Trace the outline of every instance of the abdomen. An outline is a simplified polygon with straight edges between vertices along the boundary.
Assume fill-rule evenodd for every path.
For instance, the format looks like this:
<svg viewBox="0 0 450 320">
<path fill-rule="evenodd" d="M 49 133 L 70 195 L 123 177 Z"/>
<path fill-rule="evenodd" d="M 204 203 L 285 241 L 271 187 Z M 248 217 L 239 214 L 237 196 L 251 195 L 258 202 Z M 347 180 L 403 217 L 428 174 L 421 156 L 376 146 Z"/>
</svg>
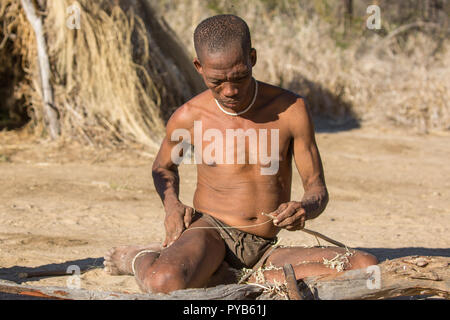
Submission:
<svg viewBox="0 0 450 320">
<path fill-rule="evenodd" d="M 196 210 L 209 214 L 232 226 L 249 226 L 241 230 L 265 237 L 273 237 L 279 230 L 270 223 L 265 223 L 260 227 L 249 228 L 253 225 L 258 225 L 270 219 L 260 213 L 269 213 L 277 209 L 280 204 L 290 200 L 291 182 L 291 165 L 280 165 L 280 169 L 276 175 L 260 175 L 258 165 L 222 165 L 214 167 L 198 164 L 197 187 L 194 197 L 194 205 Z"/>
</svg>

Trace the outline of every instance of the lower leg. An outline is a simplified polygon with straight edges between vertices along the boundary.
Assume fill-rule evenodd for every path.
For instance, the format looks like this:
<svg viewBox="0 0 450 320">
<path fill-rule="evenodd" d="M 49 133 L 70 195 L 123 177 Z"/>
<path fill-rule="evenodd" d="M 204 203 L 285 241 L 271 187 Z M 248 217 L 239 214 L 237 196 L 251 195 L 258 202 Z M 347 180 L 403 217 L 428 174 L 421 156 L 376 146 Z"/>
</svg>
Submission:
<svg viewBox="0 0 450 320">
<path fill-rule="evenodd" d="M 151 253 L 146 253 L 138 256 L 134 259 L 135 277 L 140 288 L 145 292 L 154 292 L 167 293 L 176 290 L 188 288 L 196 288 L 205 287 L 208 283 L 208 281 L 220 266 L 225 255 L 225 246 L 223 240 L 216 230 L 204 228 L 205 227 L 210 227 L 209 223 L 201 219 L 199 219 L 192 224 L 173 244 L 161 251 L 157 258 Z"/>
<path fill-rule="evenodd" d="M 328 267 L 322 263 L 318 262 L 307 262 L 300 264 L 293 266 L 296 278 L 297 279 L 302 279 L 307 277 L 332 274 L 338 273 L 337 269 L 332 269 Z M 285 277 L 283 267 L 279 267 L 271 265 L 256 271 L 248 280 L 249 283 L 276 283 L 274 282 L 282 283 L 285 281 Z"/>
<path fill-rule="evenodd" d="M 149 277 L 153 277 L 156 275 L 156 271 L 152 267 L 159 256 L 159 253 L 144 252 L 140 251 L 142 252 L 137 253 L 132 262 L 132 269 L 133 269 L 136 282 L 141 290 L 145 292 L 152 291 L 148 284 Z"/>
<path fill-rule="evenodd" d="M 316 247 L 310 248 L 293 247 L 289 248 L 281 248 L 276 250 L 268 259 L 264 268 L 263 268 L 250 277 L 249 282 L 273 281 L 284 282 L 284 278 L 283 266 L 290 263 L 293 266 L 297 279 L 313 276 L 333 274 L 348 270 L 364 268 L 378 263 L 377 259 L 372 255 L 358 250 L 329 247 Z"/>
</svg>

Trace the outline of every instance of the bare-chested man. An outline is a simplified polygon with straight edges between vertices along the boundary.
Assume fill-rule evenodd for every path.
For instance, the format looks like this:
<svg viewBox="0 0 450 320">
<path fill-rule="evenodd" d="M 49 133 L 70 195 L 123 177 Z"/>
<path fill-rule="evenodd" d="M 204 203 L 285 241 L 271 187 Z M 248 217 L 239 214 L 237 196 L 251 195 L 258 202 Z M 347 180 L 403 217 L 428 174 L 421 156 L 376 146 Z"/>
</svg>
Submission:
<svg viewBox="0 0 450 320">
<path fill-rule="evenodd" d="M 166 237 L 164 243 L 140 247 L 135 246 L 112 248 L 105 257 L 105 270 L 113 275 L 126 274 L 134 275 L 140 288 L 146 292 L 168 292 L 179 289 L 199 287 L 227 282 L 227 268 L 251 268 L 263 258 L 265 265 L 274 266 L 263 274 L 267 281 L 284 281 L 283 271 L 277 268 L 289 263 L 293 265 L 297 278 L 338 272 L 323 263 L 324 259 L 332 260 L 337 254 L 345 254 L 344 265 L 345 270 L 363 268 L 377 263 L 376 257 L 363 252 L 333 247 L 275 247 L 276 237 L 281 229 L 295 231 L 304 228 L 305 222 L 320 215 L 327 205 L 328 197 L 320 155 L 316 145 L 311 117 L 303 99 L 292 92 L 255 80 L 251 73 L 257 59 L 256 51 L 251 46 L 250 33 L 245 21 L 233 15 L 218 15 L 205 20 L 195 29 L 194 40 L 197 57 L 193 62 L 208 88 L 176 110 L 167 124 L 167 132 L 153 165 L 153 176 L 155 187 L 161 198 L 166 212 L 165 223 Z M 177 166 L 188 151 L 183 145 L 194 145 L 198 181 L 193 202 L 195 210 L 179 201 L 179 178 Z M 302 179 L 304 190 L 303 198 L 291 200 L 292 158 Z M 255 281 L 255 277 L 250 277 L 248 281 Z"/>
</svg>

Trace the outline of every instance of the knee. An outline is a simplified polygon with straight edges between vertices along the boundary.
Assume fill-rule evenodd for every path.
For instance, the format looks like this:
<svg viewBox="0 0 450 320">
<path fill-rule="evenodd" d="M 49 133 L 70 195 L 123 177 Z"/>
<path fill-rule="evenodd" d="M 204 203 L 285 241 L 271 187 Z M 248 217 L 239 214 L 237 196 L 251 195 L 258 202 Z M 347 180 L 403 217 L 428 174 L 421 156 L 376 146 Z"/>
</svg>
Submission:
<svg viewBox="0 0 450 320">
<path fill-rule="evenodd" d="M 378 264 L 378 261 L 376 257 L 371 254 L 364 252 L 360 251 L 356 251 L 356 253 L 351 261 L 352 269 L 359 269 L 366 268 L 369 266 Z"/>
<path fill-rule="evenodd" d="M 145 291 L 153 293 L 169 293 L 169 292 L 186 288 L 186 281 L 182 271 L 172 266 L 166 266 L 163 268 L 157 268 L 160 270 L 149 270 L 142 282 Z"/>
</svg>

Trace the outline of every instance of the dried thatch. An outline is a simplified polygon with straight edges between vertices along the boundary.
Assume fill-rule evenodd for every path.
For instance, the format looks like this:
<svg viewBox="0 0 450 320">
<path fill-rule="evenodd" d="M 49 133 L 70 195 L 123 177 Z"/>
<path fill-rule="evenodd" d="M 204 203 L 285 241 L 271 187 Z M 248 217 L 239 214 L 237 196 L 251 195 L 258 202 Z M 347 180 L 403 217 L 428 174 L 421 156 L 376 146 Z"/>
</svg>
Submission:
<svg viewBox="0 0 450 320">
<path fill-rule="evenodd" d="M 122 141 L 135 141 L 149 145 L 156 145 L 167 119 L 174 109 L 203 88 L 201 81 L 193 69 L 191 60 L 166 22 L 149 7 L 150 0 L 61 0 L 55 1 L 35 0 L 36 7 L 47 5 L 39 8 L 44 23 L 54 91 L 54 106 L 58 109 L 63 137 L 81 139 L 92 144 Z M 450 43 L 444 39 L 438 50 L 436 42 L 432 37 L 419 33 L 406 37 L 401 49 L 390 37 L 383 38 L 377 35 L 342 50 L 330 35 L 330 26 L 314 14 L 309 15 L 297 3 L 285 2 L 286 10 L 268 10 L 262 1 L 253 0 L 233 5 L 233 12 L 245 18 L 251 27 L 254 43 L 260 54 L 255 72 L 258 79 L 283 86 L 306 96 L 314 113 L 345 119 L 348 115 L 362 121 L 385 125 L 389 123 L 415 128 L 422 132 L 450 129 L 450 84 L 447 74 L 449 69 Z M 1 0 L 0 5 L 0 129 L 5 126 L 14 127 L 31 118 L 27 128 L 38 134 L 46 133 L 43 117 L 43 103 L 37 58 L 35 35 L 24 13 L 20 0 Z M 192 55 L 192 30 L 204 17 L 217 13 L 201 1 L 162 1 L 157 2 L 159 10 L 168 20 Z M 73 30 L 66 27 L 68 5 L 78 5 L 81 15 L 81 28 Z M 375 54 L 382 38 L 384 55 Z M 3 120 L 6 116 L 9 120 L 6 125 Z M 216 3 L 228 4 L 221 0 Z"/>
<path fill-rule="evenodd" d="M 341 1 L 320 1 L 299 0 L 268 1 L 254 0 L 240 1 L 218 0 L 212 1 L 188 0 L 158 0 L 158 6 L 193 56 L 192 33 L 196 25 L 204 18 L 219 13 L 234 13 L 245 19 L 252 33 L 252 43 L 258 52 L 258 61 L 255 68 L 255 76 L 260 80 L 280 85 L 306 97 L 314 113 L 333 117 L 338 124 L 350 116 L 362 122 L 382 126 L 394 125 L 414 129 L 422 133 L 450 130 L 450 47 L 448 22 L 442 25 L 418 24 L 404 32 L 406 26 L 391 31 L 386 18 L 386 6 L 400 6 L 397 2 L 383 1 L 383 30 L 377 32 L 366 29 L 366 19 L 359 15 L 354 27 L 360 34 L 343 46 L 337 36 L 342 26 L 332 23 L 321 15 L 322 7 L 341 6 Z M 354 1 L 365 10 L 370 1 Z M 389 33 L 385 37 L 382 32 Z"/>
<path fill-rule="evenodd" d="M 192 70 L 191 62 L 174 36 L 158 19 L 148 6 L 140 1 L 120 1 L 106 0 L 96 1 L 82 0 L 76 1 L 60 0 L 56 1 L 40 1 L 35 4 L 42 17 L 51 71 L 51 82 L 54 92 L 54 106 L 58 111 L 62 137 L 83 139 L 91 144 L 133 141 L 152 146 L 156 145 L 164 128 L 164 122 L 174 109 L 202 89 L 199 79 Z M 0 57 L 5 63 L 2 68 L 8 70 L 10 92 L 4 95 L 13 93 L 15 101 L 22 102 L 6 107 L 13 113 L 17 113 L 18 105 L 25 105 L 32 120 L 27 127 L 38 133 L 46 133 L 43 123 L 43 106 L 37 58 L 35 35 L 26 17 L 20 0 L 5 0 L 0 3 Z M 80 10 L 80 29 L 67 28 L 67 22 L 72 13 L 67 7 L 76 5 Z"/>
</svg>

